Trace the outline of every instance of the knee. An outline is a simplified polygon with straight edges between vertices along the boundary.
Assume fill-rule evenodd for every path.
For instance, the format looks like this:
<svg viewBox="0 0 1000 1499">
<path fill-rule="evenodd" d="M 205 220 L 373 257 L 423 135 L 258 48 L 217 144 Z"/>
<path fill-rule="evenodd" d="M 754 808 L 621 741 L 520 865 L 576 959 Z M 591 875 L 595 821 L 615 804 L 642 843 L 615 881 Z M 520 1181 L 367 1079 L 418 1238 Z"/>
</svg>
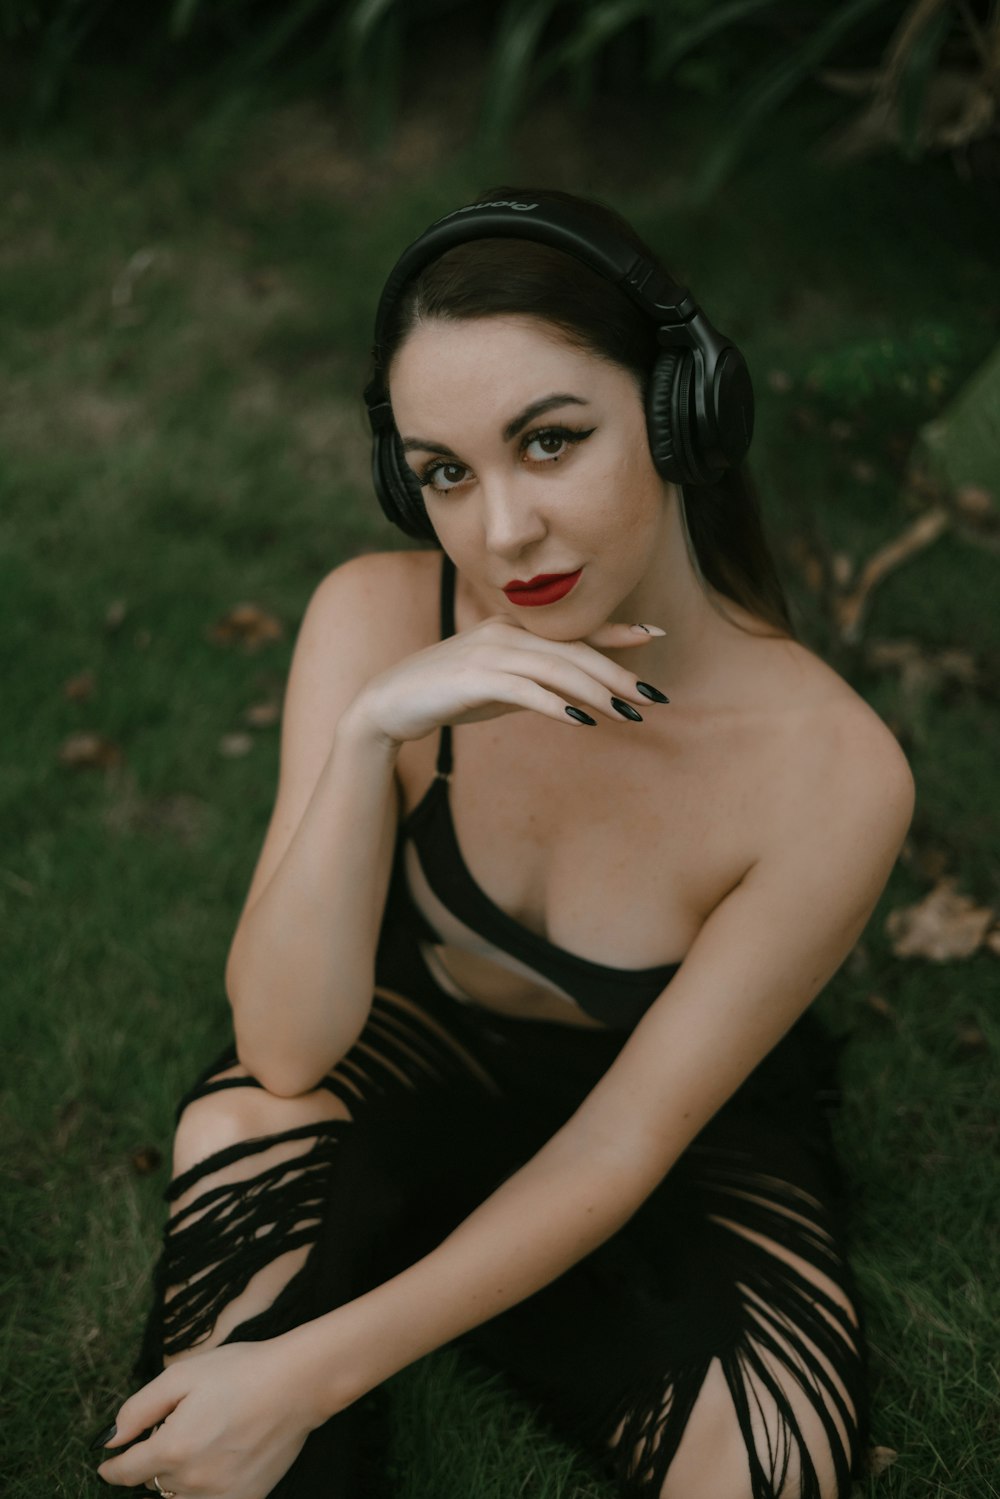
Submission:
<svg viewBox="0 0 1000 1499">
<path fill-rule="evenodd" d="M 833 1457 L 819 1419 L 796 1402 L 794 1427 L 772 1401 L 764 1398 L 757 1407 L 751 1394 L 749 1419 L 752 1429 L 750 1437 L 742 1430 L 733 1397 L 715 1360 L 691 1412 L 679 1446 L 656 1491 L 655 1499 L 754 1499 L 766 1493 L 767 1499 L 802 1499 L 804 1468 L 810 1477 L 804 1490 L 820 1499 L 842 1499 Z M 754 1481 L 751 1464 L 759 1475 Z"/>
<path fill-rule="evenodd" d="M 210 1157 L 241 1143 L 323 1120 L 350 1118 L 347 1107 L 335 1096 L 323 1088 L 291 1098 L 277 1097 L 258 1087 L 249 1085 L 218 1090 L 194 1099 L 185 1109 L 178 1122 L 174 1141 L 173 1174 L 178 1176 Z M 226 1072 L 225 1077 L 250 1078 L 244 1067 L 237 1066 Z"/>
<path fill-rule="evenodd" d="M 710 1377 L 705 1383 L 686 1425 L 679 1447 L 653 1499 L 754 1499 L 748 1452 L 736 1419 L 731 1394 L 719 1380 L 718 1386 Z M 776 1493 L 768 1499 L 780 1499 Z"/>
</svg>

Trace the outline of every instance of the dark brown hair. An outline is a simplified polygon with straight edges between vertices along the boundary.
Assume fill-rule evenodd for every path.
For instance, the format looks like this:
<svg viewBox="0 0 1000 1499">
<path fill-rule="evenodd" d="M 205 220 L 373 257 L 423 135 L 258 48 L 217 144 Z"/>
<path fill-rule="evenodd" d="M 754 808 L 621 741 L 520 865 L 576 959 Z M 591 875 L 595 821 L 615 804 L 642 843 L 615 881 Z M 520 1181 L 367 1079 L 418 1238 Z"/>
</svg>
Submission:
<svg viewBox="0 0 1000 1499">
<path fill-rule="evenodd" d="M 573 344 L 632 372 L 643 396 L 659 350 L 652 321 L 609 280 L 565 252 L 537 242 L 513 238 L 486 238 L 458 244 L 424 268 L 399 296 L 383 334 L 381 376 L 386 381 L 392 358 L 421 319 L 471 319 L 497 315 L 533 316 L 554 326 Z M 710 486 L 681 486 L 683 516 L 698 569 L 710 586 L 783 634 L 794 635 L 788 604 L 763 527 L 757 490 L 744 463 Z M 481 194 L 477 201 L 542 198 L 586 212 L 596 224 L 614 231 L 655 264 L 663 264 L 622 217 L 605 205 L 555 190 L 502 186 Z"/>
</svg>

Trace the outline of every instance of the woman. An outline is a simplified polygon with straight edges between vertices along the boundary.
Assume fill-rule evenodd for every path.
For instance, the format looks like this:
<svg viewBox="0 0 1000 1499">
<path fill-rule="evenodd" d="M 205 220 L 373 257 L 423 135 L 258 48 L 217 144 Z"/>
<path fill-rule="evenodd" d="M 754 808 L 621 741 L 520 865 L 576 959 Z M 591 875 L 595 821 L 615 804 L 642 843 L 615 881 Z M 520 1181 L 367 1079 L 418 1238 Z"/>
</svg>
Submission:
<svg viewBox="0 0 1000 1499">
<path fill-rule="evenodd" d="M 893 736 L 849 686 L 795 640 L 746 476 L 739 466 L 753 418 L 743 361 L 615 214 L 565 194 L 502 189 L 449 216 L 403 255 L 380 305 L 370 403 L 378 494 L 388 514 L 431 548 L 353 558 L 321 582 L 303 619 L 287 688 L 278 797 L 226 966 L 236 1045 L 209 1069 L 180 1108 L 167 1239 L 139 1373 L 148 1381 L 119 1411 L 101 1476 L 184 1498 L 370 1494 L 363 1398 L 424 1353 L 453 1342 L 500 1370 L 627 1495 L 717 1499 L 843 1499 L 860 1468 L 867 1428 L 863 1317 L 844 1247 L 846 1199 L 828 1124 L 837 1093 L 832 1041 L 808 1007 L 856 942 L 888 877 L 912 815 L 912 778 Z"/>
</svg>

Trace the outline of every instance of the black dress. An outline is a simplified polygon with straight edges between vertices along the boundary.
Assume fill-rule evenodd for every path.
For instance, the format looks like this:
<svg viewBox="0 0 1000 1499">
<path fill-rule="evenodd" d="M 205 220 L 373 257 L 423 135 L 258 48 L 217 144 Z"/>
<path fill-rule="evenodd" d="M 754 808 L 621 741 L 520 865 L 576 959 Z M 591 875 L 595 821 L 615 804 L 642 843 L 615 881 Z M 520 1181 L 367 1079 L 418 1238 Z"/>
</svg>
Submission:
<svg viewBox="0 0 1000 1499">
<path fill-rule="evenodd" d="M 350 1115 L 239 1143 L 209 1157 L 170 1185 L 168 1202 L 188 1192 L 204 1178 L 240 1161 L 242 1179 L 198 1194 L 168 1225 L 136 1379 L 153 1379 L 165 1357 L 209 1336 L 219 1312 L 263 1266 L 294 1247 L 311 1246 L 304 1264 L 268 1309 L 238 1326 L 226 1341 L 269 1338 L 363 1294 L 431 1250 L 574 1113 L 678 967 L 619 971 L 567 953 L 513 921 L 474 884 L 461 856 L 447 804 L 452 744 L 443 730 L 435 781 L 400 829 L 376 961 L 376 988 L 368 1021 L 358 1041 L 323 1083 Z M 810 1009 L 798 1020 L 697 1136 L 634 1216 L 609 1240 L 549 1285 L 458 1340 L 475 1360 L 502 1372 L 558 1434 L 588 1456 L 624 1497 L 656 1499 L 712 1360 L 719 1359 L 746 1448 L 753 1499 L 777 1496 L 790 1453 L 798 1458 L 802 1499 L 820 1499 L 819 1481 L 792 1407 L 773 1373 L 796 1379 L 824 1426 L 842 1499 L 862 1474 L 869 1422 L 864 1312 L 845 1252 L 848 1200 L 829 1125 L 839 1101 L 837 1043 Z M 600 1029 L 501 1015 L 464 999 L 434 962 L 434 943 L 443 940 L 431 917 L 457 941 L 463 931 L 603 1022 Z M 316 1431 L 273 1494 L 281 1499 L 313 1499 L 324 1484 L 348 1495 L 377 1492 L 377 1396 L 361 1400 Z M 222 1076 L 237 1060 L 232 1047 L 212 1063 L 180 1105 L 228 1087 L 258 1087 L 254 1080 Z M 779 1245 L 844 1289 L 858 1313 L 860 1327 L 810 1278 L 769 1249 Z M 453 567 L 443 558 L 442 634 L 453 632 Z M 769 1396 L 779 1429 L 766 1436 L 752 1414 Z M 295 1169 L 268 1153 L 296 1141 Z M 846 1452 L 833 1413 L 849 1435 Z"/>
</svg>

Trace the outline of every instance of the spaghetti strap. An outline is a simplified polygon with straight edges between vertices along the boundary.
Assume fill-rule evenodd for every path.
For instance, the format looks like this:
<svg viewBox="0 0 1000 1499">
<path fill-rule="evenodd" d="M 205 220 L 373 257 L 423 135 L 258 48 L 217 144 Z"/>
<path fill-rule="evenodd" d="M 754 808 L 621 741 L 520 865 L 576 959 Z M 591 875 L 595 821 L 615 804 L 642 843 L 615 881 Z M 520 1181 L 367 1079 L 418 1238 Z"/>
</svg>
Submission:
<svg viewBox="0 0 1000 1499">
<path fill-rule="evenodd" d="M 440 633 L 442 641 L 455 633 L 454 612 L 455 570 L 452 560 L 446 553 L 442 553 L 442 566 L 440 596 Z M 452 767 L 451 729 L 449 725 L 443 725 L 441 731 L 439 741 L 439 750 L 435 772 L 436 777 L 446 781 L 450 778 Z"/>
</svg>

